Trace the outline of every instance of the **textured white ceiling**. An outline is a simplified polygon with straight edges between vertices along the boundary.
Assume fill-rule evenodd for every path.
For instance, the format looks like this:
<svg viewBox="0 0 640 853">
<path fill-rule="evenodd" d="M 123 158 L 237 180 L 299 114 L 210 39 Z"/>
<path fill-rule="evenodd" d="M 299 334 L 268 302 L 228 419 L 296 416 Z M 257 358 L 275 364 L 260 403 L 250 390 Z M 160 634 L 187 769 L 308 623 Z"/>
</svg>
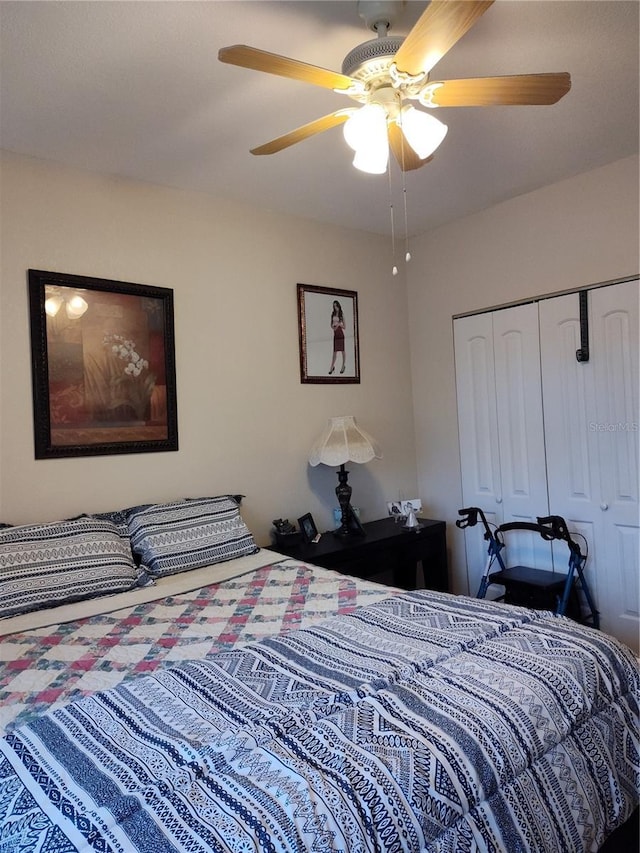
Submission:
<svg viewBox="0 0 640 853">
<path fill-rule="evenodd" d="M 180 0 L 26 2 L 2 0 L 0 7 L 0 146 L 9 150 L 91 170 L 201 192 L 353 228 L 388 234 L 390 191 L 396 212 L 396 229 L 404 233 L 402 178 L 394 166 L 390 177 L 364 175 L 354 169 L 339 127 L 273 155 L 254 157 L 249 149 L 352 102 L 321 88 L 220 63 L 216 57 L 220 46 L 243 43 L 338 71 L 349 49 L 374 36 L 359 18 L 356 1 Z M 536 188 L 638 152 L 638 0 L 498 0 L 435 68 L 432 78 L 570 71 L 573 89 L 555 106 L 451 108 L 438 112 L 450 131 L 433 162 L 405 177 L 409 232 L 418 233 Z M 409 1 L 393 33 L 405 34 L 426 4 Z"/>
</svg>

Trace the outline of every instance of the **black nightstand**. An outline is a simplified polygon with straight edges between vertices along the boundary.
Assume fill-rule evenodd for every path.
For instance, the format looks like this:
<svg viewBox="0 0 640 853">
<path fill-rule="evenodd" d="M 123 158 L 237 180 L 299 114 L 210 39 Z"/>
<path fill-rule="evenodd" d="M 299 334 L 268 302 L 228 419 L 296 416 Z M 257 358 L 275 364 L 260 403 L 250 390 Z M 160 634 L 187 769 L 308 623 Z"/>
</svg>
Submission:
<svg viewBox="0 0 640 853">
<path fill-rule="evenodd" d="M 446 525 L 444 521 L 420 519 L 421 529 L 405 531 L 401 523 L 390 517 L 362 524 L 365 534 L 346 537 L 336 536 L 332 531 L 324 532 L 318 544 L 307 544 L 301 543 L 287 547 L 272 544 L 271 549 L 287 556 L 353 576 L 406 589 L 414 589 L 417 585 L 417 562 L 422 563 L 426 588 L 448 592 L 448 574 L 446 544 Z"/>
</svg>

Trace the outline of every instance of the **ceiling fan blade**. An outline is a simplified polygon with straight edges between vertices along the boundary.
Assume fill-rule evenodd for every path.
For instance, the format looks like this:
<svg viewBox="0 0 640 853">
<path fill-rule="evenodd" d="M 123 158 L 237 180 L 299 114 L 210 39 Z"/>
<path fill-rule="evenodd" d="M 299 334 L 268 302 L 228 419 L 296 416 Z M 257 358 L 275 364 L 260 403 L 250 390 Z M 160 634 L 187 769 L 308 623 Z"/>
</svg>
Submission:
<svg viewBox="0 0 640 853">
<path fill-rule="evenodd" d="M 220 61 L 230 64 L 298 80 L 329 89 L 348 89 L 358 82 L 343 74 L 258 49 L 243 45 L 233 45 L 219 50 L 218 57 Z"/>
<path fill-rule="evenodd" d="M 354 111 L 350 109 L 336 112 L 317 119 L 298 128 L 282 136 L 251 150 L 251 153 L 255 155 L 266 155 L 276 153 L 311 136 L 325 131 L 346 121 Z"/>
<path fill-rule="evenodd" d="M 425 88 L 431 93 L 427 103 L 437 106 L 481 106 L 504 105 L 548 105 L 558 102 L 571 88 L 571 78 L 568 72 L 517 75 L 498 77 L 476 78 L 442 81 L 442 83 L 431 83 Z"/>
<path fill-rule="evenodd" d="M 388 123 L 388 134 L 390 147 L 402 171 L 409 171 L 417 169 L 429 162 L 433 159 L 433 155 L 425 159 L 420 159 L 413 149 L 405 139 L 401 129 L 395 122 Z"/>
<path fill-rule="evenodd" d="M 475 23 L 495 0 L 431 0 L 431 2 L 408 34 L 395 56 L 395 62 L 398 70 L 410 75 L 417 75 L 423 72 L 429 72 L 435 65 Z"/>
</svg>

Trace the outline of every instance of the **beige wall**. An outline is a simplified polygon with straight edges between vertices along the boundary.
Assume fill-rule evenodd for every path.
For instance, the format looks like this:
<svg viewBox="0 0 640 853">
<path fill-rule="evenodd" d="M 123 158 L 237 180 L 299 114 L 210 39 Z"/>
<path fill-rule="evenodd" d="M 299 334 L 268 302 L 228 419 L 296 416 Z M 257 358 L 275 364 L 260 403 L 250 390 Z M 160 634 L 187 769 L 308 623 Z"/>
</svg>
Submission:
<svg viewBox="0 0 640 853">
<path fill-rule="evenodd" d="M 451 317 L 459 313 L 638 273 L 638 157 L 630 158 L 520 197 L 414 239 L 407 292 L 402 281 L 389 275 L 388 243 L 378 237 L 264 213 L 204 196 L 69 170 L 27 158 L 4 155 L 0 185 L 0 519 L 16 523 L 57 518 L 83 511 L 113 509 L 140 501 L 235 491 L 246 494 L 244 515 L 262 545 L 268 542 L 272 518 L 312 512 L 321 530 L 329 527 L 336 478 L 333 469 L 307 467 L 305 454 L 329 415 L 352 413 L 380 442 L 386 456 L 365 466 L 350 465 L 354 497 L 366 520 L 383 515 L 387 498 L 421 496 L 428 516 L 447 519 L 454 588 L 467 591 L 462 535 L 453 527 L 461 501 Z M 64 460 L 34 460 L 26 274 L 29 267 L 172 287 L 175 291 L 180 452 L 133 455 Z M 362 380 L 361 386 L 302 385 L 299 381 L 296 282 L 358 290 Z"/>
<path fill-rule="evenodd" d="M 0 382 L 0 519 L 15 523 L 56 519 L 84 511 L 110 510 L 143 501 L 160 501 L 182 496 L 240 492 L 246 495 L 243 514 L 261 544 L 268 543 L 272 519 L 312 512 L 320 529 L 329 528 L 337 480 L 334 468 L 308 468 L 306 454 L 330 415 L 351 414 L 380 441 L 385 458 L 363 466 L 350 465 L 354 499 L 366 521 L 386 513 L 385 500 L 413 496 L 417 489 L 404 282 L 390 275 L 389 243 L 374 236 L 252 210 L 200 195 L 94 175 L 8 154 L 3 156 L 1 177 Z M 26 270 L 42 269 L 174 288 L 180 450 L 176 452 L 38 461 L 34 460 Z M 299 374 L 296 284 L 300 282 L 359 292 L 361 385 L 301 385 Z"/>
<path fill-rule="evenodd" d="M 447 520 L 452 575 L 456 592 L 467 592 L 463 534 L 454 527 L 461 499 L 452 327 L 452 315 L 638 274 L 639 262 L 638 157 L 632 157 L 522 196 L 429 233 L 412 241 L 413 258 L 408 283 L 409 315 L 419 492 L 429 515 Z"/>
</svg>

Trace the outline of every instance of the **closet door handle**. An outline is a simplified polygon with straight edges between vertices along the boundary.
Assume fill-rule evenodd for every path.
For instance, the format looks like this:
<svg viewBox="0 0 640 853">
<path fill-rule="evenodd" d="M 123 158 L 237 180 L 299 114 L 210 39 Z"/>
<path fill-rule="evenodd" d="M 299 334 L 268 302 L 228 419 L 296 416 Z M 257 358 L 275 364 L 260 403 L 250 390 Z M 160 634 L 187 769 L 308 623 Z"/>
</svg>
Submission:
<svg viewBox="0 0 640 853">
<path fill-rule="evenodd" d="M 501 496 L 497 496 L 496 498 L 496 502 L 497 504 L 501 504 L 503 499 L 502 498 Z"/>
<path fill-rule="evenodd" d="M 604 511 L 608 510 L 609 507 L 608 503 L 604 502 L 603 501 L 600 505 L 601 510 Z"/>
</svg>

